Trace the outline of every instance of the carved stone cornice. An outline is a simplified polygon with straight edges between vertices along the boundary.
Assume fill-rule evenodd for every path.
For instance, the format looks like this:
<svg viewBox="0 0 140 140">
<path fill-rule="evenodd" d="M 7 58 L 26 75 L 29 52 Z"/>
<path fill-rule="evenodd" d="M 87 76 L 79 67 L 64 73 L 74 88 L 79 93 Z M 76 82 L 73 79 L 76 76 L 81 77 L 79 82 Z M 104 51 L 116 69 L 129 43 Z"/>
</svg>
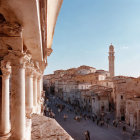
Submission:
<svg viewBox="0 0 140 140">
<path fill-rule="evenodd" d="M 2 22 L 4 23 L 0 23 L 0 36 L 21 36 L 22 28 L 20 24 L 16 23 Z"/>
<path fill-rule="evenodd" d="M 50 56 L 53 51 L 52 48 L 47 48 L 47 56 Z"/>
<path fill-rule="evenodd" d="M 17 23 L 3 22 L 4 23 L 0 23 L 0 36 L 21 36 L 22 29 L 21 25 Z"/>
</svg>

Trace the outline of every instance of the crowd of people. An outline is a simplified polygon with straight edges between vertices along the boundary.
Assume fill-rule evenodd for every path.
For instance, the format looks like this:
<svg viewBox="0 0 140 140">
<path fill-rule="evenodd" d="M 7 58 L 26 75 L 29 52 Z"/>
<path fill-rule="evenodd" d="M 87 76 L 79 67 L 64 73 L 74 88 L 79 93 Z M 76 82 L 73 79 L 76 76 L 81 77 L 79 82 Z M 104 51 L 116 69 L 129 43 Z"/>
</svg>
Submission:
<svg viewBox="0 0 140 140">
<path fill-rule="evenodd" d="M 72 112 L 74 112 L 75 115 L 73 119 L 78 122 L 82 121 L 83 120 L 90 120 L 94 123 L 96 123 L 96 125 L 100 127 L 104 127 L 108 128 L 110 126 L 117 127 L 121 127 L 122 129 L 122 133 L 125 134 L 127 130 L 125 125 L 122 125 L 121 121 L 113 120 L 109 117 L 108 116 L 105 112 L 103 112 L 97 116 L 98 115 L 93 114 L 82 109 L 80 110 L 79 106 L 74 105 L 66 103 L 65 102 L 60 100 L 58 97 L 52 96 L 51 98 L 49 97 L 46 98 L 46 100 L 44 108 L 44 115 L 53 118 L 55 118 L 55 114 L 51 108 L 53 106 L 57 112 L 58 115 L 62 115 L 60 116 L 63 117 L 64 122 L 65 120 L 66 122 L 69 116 L 67 115 Z M 85 136 L 85 140 L 90 140 L 90 134 L 89 130 L 85 130 L 85 132 L 83 133 Z M 133 137 L 135 134 L 135 130 L 133 130 Z"/>
</svg>

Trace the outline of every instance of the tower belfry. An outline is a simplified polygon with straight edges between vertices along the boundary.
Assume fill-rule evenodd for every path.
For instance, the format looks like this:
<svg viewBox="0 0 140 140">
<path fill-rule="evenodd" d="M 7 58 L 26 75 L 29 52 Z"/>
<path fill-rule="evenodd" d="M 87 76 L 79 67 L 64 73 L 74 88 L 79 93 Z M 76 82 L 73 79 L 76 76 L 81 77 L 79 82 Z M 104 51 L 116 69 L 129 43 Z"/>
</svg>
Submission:
<svg viewBox="0 0 140 140">
<path fill-rule="evenodd" d="M 114 62 L 115 58 L 114 54 L 115 54 L 114 50 L 114 46 L 111 44 L 109 47 L 109 58 L 108 56 L 109 60 L 109 67 L 110 77 L 114 77 L 115 75 Z"/>
</svg>

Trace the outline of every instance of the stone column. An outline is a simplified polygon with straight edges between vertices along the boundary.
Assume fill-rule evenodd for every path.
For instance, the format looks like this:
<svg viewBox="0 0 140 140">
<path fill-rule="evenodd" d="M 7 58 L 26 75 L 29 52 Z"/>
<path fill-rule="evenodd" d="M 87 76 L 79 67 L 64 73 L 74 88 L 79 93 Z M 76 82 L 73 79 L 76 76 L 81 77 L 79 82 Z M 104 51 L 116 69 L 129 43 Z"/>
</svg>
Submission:
<svg viewBox="0 0 140 140">
<path fill-rule="evenodd" d="M 26 95 L 25 103 L 26 105 L 26 114 L 29 118 L 33 110 L 33 72 L 31 68 L 27 68 L 26 71 L 26 83 L 25 81 L 26 85 L 25 83 Z"/>
<path fill-rule="evenodd" d="M 5 58 L 6 60 L 10 60 L 11 64 L 11 70 L 12 68 L 11 77 L 11 112 L 11 137 L 9 137 L 13 140 L 24 140 L 25 138 L 25 125 L 26 127 L 25 118 L 25 62 L 27 61 L 27 57 L 29 57 L 24 53 L 22 53 L 18 51 L 11 51 Z"/>
<path fill-rule="evenodd" d="M 33 104 L 35 108 L 37 105 L 37 77 L 36 73 L 34 73 L 33 78 Z"/>
<path fill-rule="evenodd" d="M 12 95 L 11 102 L 11 125 L 12 133 L 12 137 L 18 140 L 20 140 L 24 139 L 25 133 L 25 69 L 22 65 L 21 67 L 17 66 L 12 66 L 12 70 L 11 87 L 11 97 Z"/>
<path fill-rule="evenodd" d="M 11 70 L 11 69 L 7 67 L 9 67 L 11 66 L 7 66 L 7 65 L 6 63 L 4 67 L 2 62 L 1 64 L 2 70 L 2 75 L 3 73 L 2 78 L 2 110 L 1 123 L 1 127 L 0 125 L 1 129 L 1 134 L 4 135 L 8 134 L 10 131 L 10 113 L 9 109 L 10 107 L 9 103 L 10 105 L 10 101 L 9 98 L 10 100 L 9 93 L 9 81 Z"/>
<path fill-rule="evenodd" d="M 41 91 L 42 87 L 40 86 L 42 86 L 41 81 L 42 76 L 40 75 L 39 75 L 37 80 L 37 84 L 38 96 L 38 103 L 40 103 L 41 95 Z"/>
</svg>

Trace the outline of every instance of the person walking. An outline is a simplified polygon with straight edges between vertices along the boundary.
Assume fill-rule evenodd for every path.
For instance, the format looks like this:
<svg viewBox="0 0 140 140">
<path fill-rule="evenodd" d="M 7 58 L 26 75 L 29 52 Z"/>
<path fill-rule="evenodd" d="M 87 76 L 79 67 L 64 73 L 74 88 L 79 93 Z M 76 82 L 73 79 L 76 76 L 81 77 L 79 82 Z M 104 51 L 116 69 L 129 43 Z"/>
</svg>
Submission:
<svg viewBox="0 0 140 140">
<path fill-rule="evenodd" d="M 94 116 L 92 114 L 92 120 L 94 123 L 95 119 Z"/>
<path fill-rule="evenodd" d="M 66 121 L 67 117 L 65 113 L 63 119 L 64 117 L 64 121 Z"/>
<path fill-rule="evenodd" d="M 84 134 L 85 136 L 85 140 L 90 140 L 90 133 L 87 129 L 87 132 L 86 130 Z"/>
<path fill-rule="evenodd" d="M 132 131 L 133 131 L 133 136 L 135 136 L 135 126 Z"/>
<path fill-rule="evenodd" d="M 98 127 L 99 121 L 98 119 L 96 123 L 97 125 Z"/>
<path fill-rule="evenodd" d="M 126 126 L 123 126 L 122 129 L 123 135 L 126 131 Z"/>
</svg>

